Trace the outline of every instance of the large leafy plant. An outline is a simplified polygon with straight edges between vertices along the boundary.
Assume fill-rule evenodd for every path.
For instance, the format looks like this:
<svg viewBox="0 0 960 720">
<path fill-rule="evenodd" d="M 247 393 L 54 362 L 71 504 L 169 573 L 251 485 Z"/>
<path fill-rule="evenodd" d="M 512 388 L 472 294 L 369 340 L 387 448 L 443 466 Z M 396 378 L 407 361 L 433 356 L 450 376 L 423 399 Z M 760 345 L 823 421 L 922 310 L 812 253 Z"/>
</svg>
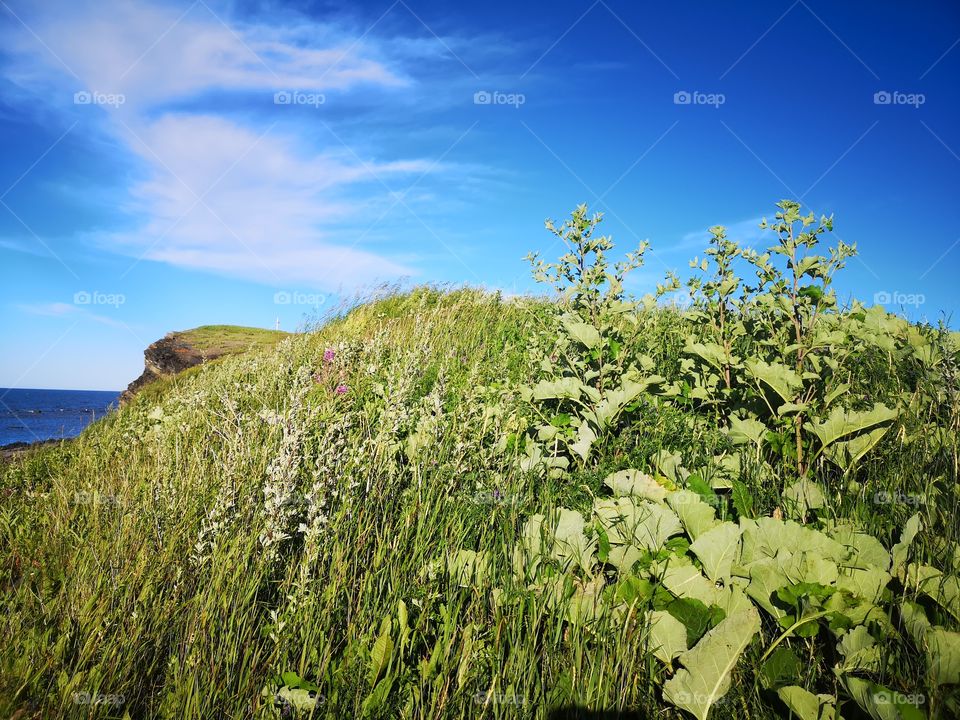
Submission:
<svg viewBox="0 0 960 720">
<path fill-rule="evenodd" d="M 710 245 L 703 259 L 690 264 L 699 272 L 686 283 L 693 305 L 686 315 L 690 328 L 684 349 L 683 376 L 669 391 L 675 398 L 708 410 L 725 424 L 734 443 L 754 446 L 758 455 L 768 460 L 785 459 L 798 477 L 805 477 L 821 457 L 847 472 L 878 443 L 896 416 L 898 410 L 853 394 L 847 378 L 850 361 L 861 351 L 864 337 L 848 332 L 847 312 L 838 306 L 833 278 L 857 250 L 841 241 L 825 255 L 817 253 L 824 234 L 833 230 L 832 218 L 803 214 L 798 202 L 780 201 L 773 221 L 760 224 L 774 234 L 776 242 L 762 254 L 729 239 L 723 226 L 712 227 Z M 658 289 L 662 294 L 680 287 L 676 276 Z M 752 270 L 756 281 L 745 281 L 737 271 Z"/>
<path fill-rule="evenodd" d="M 663 672 L 658 678 L 664 700 L 701 720 L 716 716 L 740 666 L 750 661 L 762 691 L 776 696 L 793 715 L 803 720 L 839 718 L 842 703 L 858 706 L 870 717 L 903 719 L 953 716 L 960 708 L 954 686 L 960 681 L 960 634 L 950 629 L 960 617 L 960 587 L 956 576 L 914 560 L 914 546 L 923 526 L 920 515 L 914 515 L 891 550 L 852 523 L 831 521 L 809 526 L 778 518 L 723 520 L 692 491 L 671 489 L 635 469 L 607 477 L 613 496 L 595 498 L 590 515 L 564 508 L 528 518 L 513 555 L 513 590 L 494 589 L 498 604 L 523 603 L 526 592 L 543 597 L 574 626 L 600 629 L 611 616 L 623 629 L 639 624 L 646 631 L 648 651 L 659 660 Z M 457 584 L 484 587 L 493 581 L 473 551 L 458 550 L 448 563 L 450 576 Z M 893 669 L 909 661 L 925 669 L 912 686 L 892 685 Z M 804 668 L 801 654 L 827 657 L 831 666 L 827 673 L 810 675 Z"/>
<path fill-rule="evenodd" d="M 560 227 L 548 220 L 545 227 L 568 249 L 556 262 L 545 262 L 536 254 L 527 255 L 535 279 L 552 287 L 560 299 L 557 309 L 542 337 L 544 352 L 539 363 L 541 376 L 537 384 L 524 390 L 538 420 L 532 436 L 528 437 L 523 465 L 527 470 L 545 464 L 554 475 L 564 472 L 573 463 L 588 463 L 595 443 L 619 422 L 624 412 L 651 386 L 663 381 L 661 377 L 649 375 L 651 360 L 624 350 L 632 345 L 639 327 L 635 304 L 624 299 L 624 280 L 629 273 L 642 266 L 646 243 L 626 255 L 625 259 L 611 264 L 607 254 L 614 248 L 610 237 L 596 234 L 602 215 L 588 215 L 587 207 L 581 204 Z"/>
</svg>

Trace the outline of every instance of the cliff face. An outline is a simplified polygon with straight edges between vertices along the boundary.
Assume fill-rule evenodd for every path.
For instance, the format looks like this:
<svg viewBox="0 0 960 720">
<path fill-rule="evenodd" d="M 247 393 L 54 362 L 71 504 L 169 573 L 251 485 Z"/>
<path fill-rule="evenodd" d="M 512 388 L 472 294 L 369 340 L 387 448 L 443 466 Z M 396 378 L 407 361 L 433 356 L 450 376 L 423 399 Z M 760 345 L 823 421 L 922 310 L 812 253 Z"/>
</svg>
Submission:
<svg viewBox="0 0 960 720">
<path fill-rule="evenodd" d="M 121 403 L 126 403 L 144 386 L 160 378 L 173 375 L 224 354 L 213 351 L 200 352 L 186 340 L 184 334 L 173 332 L 148 346 L 144 352 L 145 368 L 143 372 L 137 379 L 130 383 L 119 399 Z"/>
<path fill-rule="evenodd" d="M 185 331 L 173 332 L 153 343 L 144 352 L 144 372 L 126 388 L 120 398 L 121 404 L 126 403 L 144 386 L 158 379 L 174 375 L 194 366 L 228 355 L 240 354 L 252 349 L 270 347 L 290 335 L 282 331 L 227 325 L 209 325 Z"/>
</svg>

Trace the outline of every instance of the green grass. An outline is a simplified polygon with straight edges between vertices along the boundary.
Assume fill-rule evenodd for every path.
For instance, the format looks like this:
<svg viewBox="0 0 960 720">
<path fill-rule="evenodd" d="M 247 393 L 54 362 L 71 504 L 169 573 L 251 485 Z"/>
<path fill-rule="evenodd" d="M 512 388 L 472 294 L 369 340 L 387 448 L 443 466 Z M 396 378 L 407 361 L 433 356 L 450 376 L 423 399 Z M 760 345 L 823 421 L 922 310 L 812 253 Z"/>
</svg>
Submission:
<svg viewBox="0 0 960 720">
<path fill-rule="evenodd" d="M 199 351 L 206 354 L 232 354 L 252 349 L 269 348 L 290 335 L 284 331 L 229 325 L 206 325 L 189 330 L 177 332 L 179 338 Z"/>
<path fill-rule="evenodd" d="M 568 708 L 635 712 L 637 717 L 689 718 L 663 700 L 661 689 L 670 672 L 650 654 L 642 615 L 601 614 L 593 624 L 574 623 L 545 592 L 535 591 L 514 570 L 514 554 L 529 516 L 562 507 L 588 512 L 608 473 L 629 467 L 649 471 L 658 450 L 674 450 L 692 468 L 730 446 L 724 434 L 686 409 L 650 398 L 635 409 L 621 431 L 601 440 L 595 462 L 562 479 L 517 471 L 520 443 L 532 420 L 518 389 L 535 379 L 551 304 L 523 299 L 509 302 L 481 292 L 419 289 L 358 307 L 311 333 L 293 335 L 212 325 L 189 332 L 197 347 L 262 346 L 161 382 L 66 445 L 40 450 L 0 469 L 0 579 L 4 594 L 0 632 L 0 717 L 280 718 L 274 694 L 297 677 L 319 689 L 316 717 L 495 718 L 544 717 Z M 944 567 L 944 551 L 957 543 L 957 450 L 923 436 L 908 444 L 891 432 L 859 472 L 856 486 L 829 494 L 830 511 L 855 520 L 889 548 L 917 509 L 935 532 L 921 534 L 916 559 Z M 711 717 L 766 718 L 786 716 L 783 704 L 759 682 L 760 656 L 779 631 L 765 625 L 763 639 L 746 650 L 723 704 Z M 679 366 L 684 325 L 677 312 L 644 310 L 638 342 L 664 371 Z M 854 379 L 885 396 L 922 386 L 953 393 L 944 377 L 914 378 L 879 356 L 863 358 Z M 835 643 L 826 637 L 785 640 L 805 664 L 799 683 L 822 692 L 836 691 L 830 668 Z M 740 477 L 756 517 L 780 508 L 779 488 L 746 460 Z M 489 570 L 466 581 L 448 570 L 449 557 L 461 549 L 487 553 Z M 916 653 L 881 681 L 906 693 L 924 671 Z M 872 501 L 881 490 L 894 497 L 923 496 L 924 504 Z M 904 424 L 912 433 L 929 421 L 920 407 Z M 847 702 L 844 718 L 866 717 Z M 735 513 L 727 497 L 722 512 Z"/>
</svg>

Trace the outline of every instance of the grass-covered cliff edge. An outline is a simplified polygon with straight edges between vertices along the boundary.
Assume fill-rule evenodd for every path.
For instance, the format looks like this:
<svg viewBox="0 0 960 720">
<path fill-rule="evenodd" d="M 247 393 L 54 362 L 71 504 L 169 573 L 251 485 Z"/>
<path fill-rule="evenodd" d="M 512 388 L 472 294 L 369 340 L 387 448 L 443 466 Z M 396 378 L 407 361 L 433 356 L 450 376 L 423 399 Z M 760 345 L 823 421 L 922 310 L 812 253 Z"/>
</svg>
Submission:
<svg viewBox="0 0 960 720">
<path fill-rule="evenodd" d="M 556 264 L 533 259 L 536 276 L 559 290 L 558 300 L 512 299 L 477 291 L 420 289 L 371 301 L 316 330 L 170 378 L 62 447 L 41 449 L 0 470 L 0 576 L 4 605 L 0 628 L 0 716 L 21 718 L 62 717 L 579 717 L 588 709 L 639 717 L 949 718 L 960 715 L 960 603 L 957 487 L 960 375 L 957 337 L 940 328 L 911 325 L 876 308 L 839 307 L 830 285 L 852 248 L 816 255 L 824 222 L 805 217 L 788 203 L 771 223 L 771 254 L 741 249 L 718 228 L 683 309 L 623 294 L 624 277 L 642 262 L 643 248 L 615 267 L 605 260 L 611 246 L 582 209 L 555 231 L 570 251 Z M 660 290 L 674 297 L 680 283 L 672 278 Z"/>
</svg>

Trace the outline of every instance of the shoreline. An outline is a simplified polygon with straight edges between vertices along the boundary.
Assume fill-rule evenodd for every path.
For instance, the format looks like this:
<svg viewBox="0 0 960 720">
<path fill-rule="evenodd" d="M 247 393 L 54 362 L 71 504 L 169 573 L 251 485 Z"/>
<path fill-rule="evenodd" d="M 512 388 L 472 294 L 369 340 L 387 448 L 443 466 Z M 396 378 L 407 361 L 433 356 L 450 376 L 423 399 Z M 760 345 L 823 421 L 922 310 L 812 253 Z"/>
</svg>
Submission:
<svg viewBox="0 0 960 720">
<path fill-rule="evenodd" d="M 40 447 L 72 441 L 75 438 L 52 438 L 44 440 L 38 440 L 30 442 L 19 441 L 0 446 L 0 461 L 11 461 L 25 455 L 32 450 Z"/>
</svg>

